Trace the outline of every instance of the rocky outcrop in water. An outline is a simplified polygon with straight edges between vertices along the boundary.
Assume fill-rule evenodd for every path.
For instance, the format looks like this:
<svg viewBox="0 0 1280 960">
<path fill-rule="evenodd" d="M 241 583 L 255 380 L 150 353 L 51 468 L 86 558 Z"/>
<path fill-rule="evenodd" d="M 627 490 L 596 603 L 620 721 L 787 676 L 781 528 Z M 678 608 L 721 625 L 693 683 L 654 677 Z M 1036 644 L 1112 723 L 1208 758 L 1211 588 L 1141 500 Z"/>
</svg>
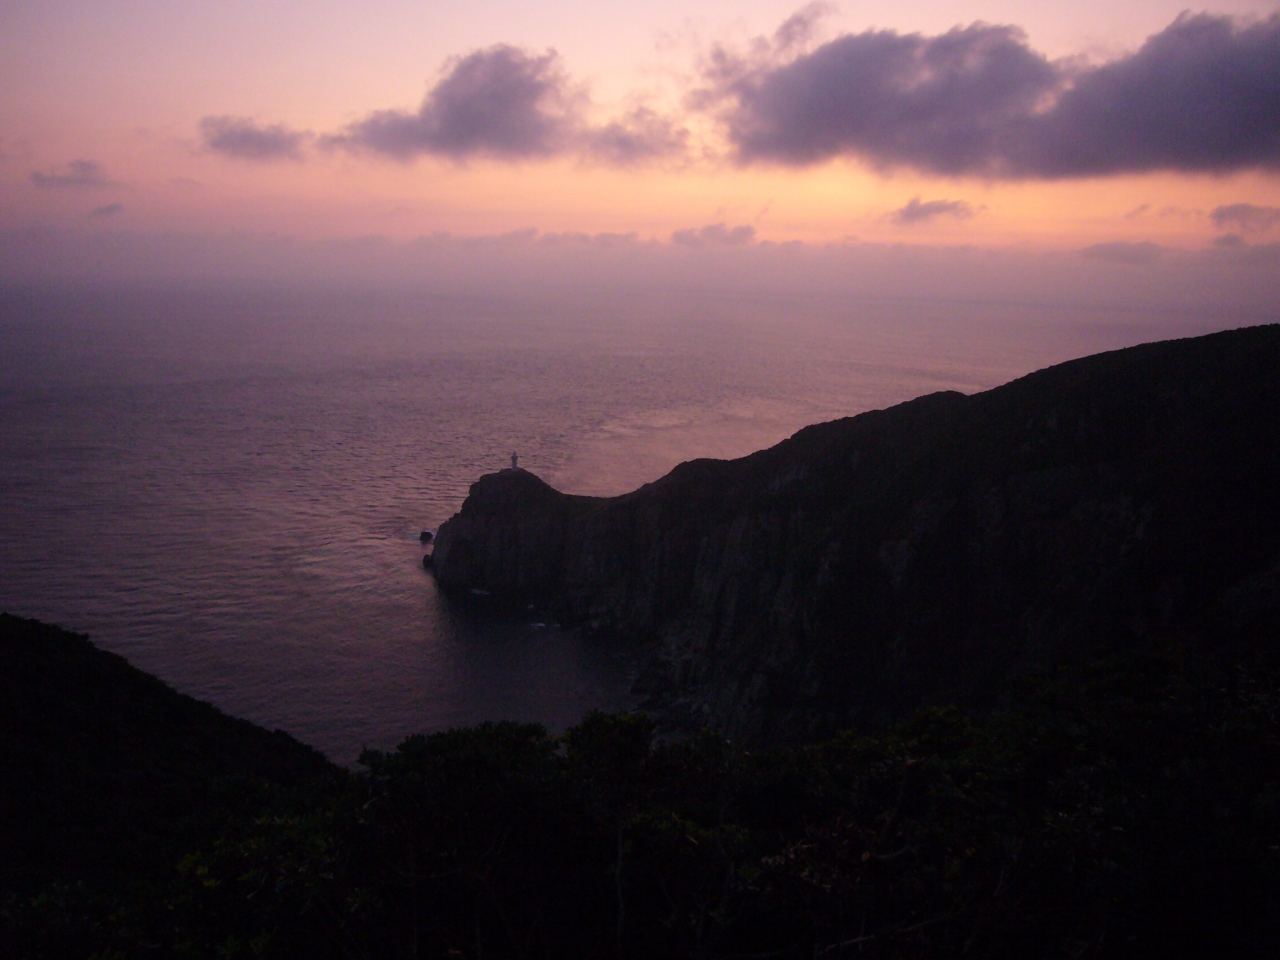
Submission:
<svg viewBox="0 0 1280 960">
<path fill-rule="evenodd" d="M 937 393 L 892 408 L 807 428 L 775 447 L 736 461 L 695 460 L 624 497 L 592 498 L 562 495 L 525 470 L 505 470 L 479 479 L 461 510 L 438 531 L 434 564 L 440 587 L 459 596 L 479 589 L 512 604 L 533 604 L 570 623 L 655 644 L 654 664 L 645 681 L 655 704 L 675 715 L 754 739 L 804 739 L 847 724 L 892 718 L 929 702 L 990 703 L 1010 675 L 1073 651 L 1195 633 L 1209 621 L 1270 637 L 1280 586 L 1280 326 L 1267 326 L 1125 349 L 1052 367 L 982 394 Z"/>
</svg>

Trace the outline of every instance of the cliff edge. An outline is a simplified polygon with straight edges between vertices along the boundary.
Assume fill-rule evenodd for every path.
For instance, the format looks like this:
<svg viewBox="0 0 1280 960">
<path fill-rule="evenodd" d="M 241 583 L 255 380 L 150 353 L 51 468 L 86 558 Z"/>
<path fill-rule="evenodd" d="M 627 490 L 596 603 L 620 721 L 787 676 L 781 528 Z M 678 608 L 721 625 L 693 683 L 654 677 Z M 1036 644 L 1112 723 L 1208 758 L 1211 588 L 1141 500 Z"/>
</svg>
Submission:
<svg viewBox="0 0 1280 960">
<path fill-rule="evenodd" d="M 479 479 L 460 511 L 439 531 L 434 560 L 439 585 L 453 595 L 484 590 L 503 602 L 535 605 L 569 623 L 654 644 L 654 662 L 644 682 L 655 704 L 677 717 L 751 739 L 806 739 L 845 725 L 892 719 L 930 702 L 990 703 L 1010 675 L 1079 651 L 1210 633 L 1269 642 L 1280 600 L 1280 326 L 1271 325 L 1124 349 L 1051 367 L 978 395 L 943 393 L 805 429 L 774 447 L 735 461 L 694 460 L 632 493 L 610 499 L 559 493 L 525 470 L 505 470 Z"/>
</svg>

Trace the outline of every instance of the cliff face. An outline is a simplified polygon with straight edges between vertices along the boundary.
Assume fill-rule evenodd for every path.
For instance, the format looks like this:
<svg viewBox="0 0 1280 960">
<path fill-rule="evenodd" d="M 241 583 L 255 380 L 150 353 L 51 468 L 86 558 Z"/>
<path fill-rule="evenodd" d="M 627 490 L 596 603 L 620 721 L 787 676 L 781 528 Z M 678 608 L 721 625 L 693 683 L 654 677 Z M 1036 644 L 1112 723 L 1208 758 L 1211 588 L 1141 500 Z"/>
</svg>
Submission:
<svg viewBox="0 0 1280 960">
<path fill-rule="evenodd" d="M 1280 574 L 1280 327 L 1268 326 L 1132 348 L 1055 366 L 980 395 L 936 394 L 881 411 L 810 427 L 772 448 L 736 461 L 693 460 L 631 494 L 605 499 L 564 496 L 525 471 L 503 471 L 478 480 L 460 513 L 441 527 L 434 557 L 439 584 L 448 592 L 482 590 L 510 603 L 532 603 L 574 624 L 655 643 L 655 662 L 645 682 L 658 705 L 751 739 L 804 739 L 845 723 L 898 716 L 928 701 L 985 702 L 1010 673 L 1083 646 L 1124 644 L 1232 618 L 1271 623 Z"/>
<path fill-rule="evenodd" d="M 472 486 L 460 512 L 440 527 L 435 540 L 434 561 L 440 564 L 435 570 L 438 583 L 448 591 L 485 590 L 508 600 L 534 598 L 543 602 L 556 592 L 564 562 L 569 527 L 574 519 L 606 502 L 597 498 L 571 496 L 558 492 L 526 470 L 509 469 L 483 477 Z"/>
</svg>

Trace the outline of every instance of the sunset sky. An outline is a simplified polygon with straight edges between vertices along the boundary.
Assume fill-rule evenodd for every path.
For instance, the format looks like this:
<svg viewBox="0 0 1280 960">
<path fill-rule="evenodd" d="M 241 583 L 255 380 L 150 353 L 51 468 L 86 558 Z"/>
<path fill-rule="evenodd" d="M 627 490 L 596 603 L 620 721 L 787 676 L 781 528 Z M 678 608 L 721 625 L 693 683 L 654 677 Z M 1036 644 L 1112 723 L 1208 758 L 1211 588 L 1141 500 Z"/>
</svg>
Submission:
<svg viewBox="0 0 1280 960">
<path fill-rule="evenodd" d="M 0 234 L 13 257 L 35 242 L 146 244 L 246 236 L 304 244 L 502 236 L 693 247 L 864 244 L 1080 253 L 1133 265 L 1199 251 L 1260 256 L 1280 242 L 1280 6 L 1273 0 L 1211 0 L 1186 12 L 1180 0 L 1061 3 L 1025 0 L 797 5 L 793 0 L 622 0 L 618 2 L 478 0 L 465 4 L 401 0 L 194 3 L 186 0 L 49 0 L 0 6 Z"/>
</svg>

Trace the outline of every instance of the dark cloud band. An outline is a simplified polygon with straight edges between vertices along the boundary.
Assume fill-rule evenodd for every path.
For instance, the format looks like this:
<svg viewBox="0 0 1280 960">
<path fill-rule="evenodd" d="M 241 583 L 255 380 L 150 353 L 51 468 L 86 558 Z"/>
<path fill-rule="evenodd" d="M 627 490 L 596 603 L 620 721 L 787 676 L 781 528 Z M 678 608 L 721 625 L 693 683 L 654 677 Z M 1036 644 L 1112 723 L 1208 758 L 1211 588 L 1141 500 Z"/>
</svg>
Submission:
<svg viewBox="0 0 1280 960">
<path fill-rule="evenodd" d="M 730 227 L 721 222 L 698 228 L 691 228 L 673 231 L 670 242 L 679 246 L 700 248 L 705 247 L 733 247 L 751 244 L 755 239 L 755 228 L 749 224 Z"/>
<path fill-rule="evenodd" d="M 1163 257 L 1166 248 L 1152 242 L 1131 242 L 1117 241 L 1097 244 L 1084 248 L 1081 252 L 1086 258 L 1131 266 L 1148 266 L 1155 263 Z"/>
</svg>

